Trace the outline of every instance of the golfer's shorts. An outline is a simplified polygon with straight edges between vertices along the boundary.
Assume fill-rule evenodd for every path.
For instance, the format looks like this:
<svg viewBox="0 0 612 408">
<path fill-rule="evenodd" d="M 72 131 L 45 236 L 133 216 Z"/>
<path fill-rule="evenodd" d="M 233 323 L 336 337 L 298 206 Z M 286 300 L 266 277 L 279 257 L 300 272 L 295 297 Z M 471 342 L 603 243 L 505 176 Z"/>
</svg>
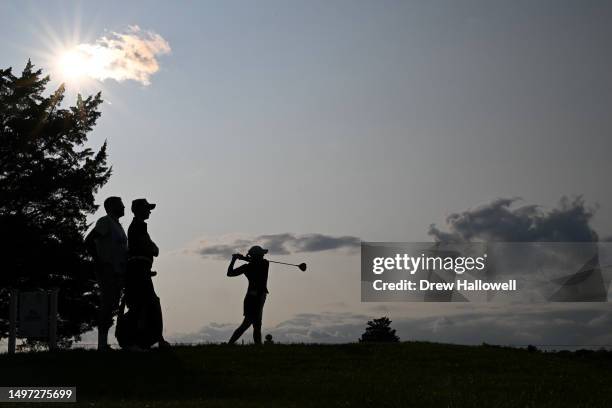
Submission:
<svg viewBox="0 0 612 408">
<path fill-rule="evenodd" d="M 249 320 L 250 323 L 255 324 L 261 324 L 262 322 L 263 309 L 266 298 L 266 294 L 260 295 L 251 295 L 247 294 L 244 299 L 244 317 Z"/>
<path fill-rule="evenodd" d="M 99 317 L 99 325 L 102 327 L 110 327 L 113 323 L 113 317 L 116 313 L 119 306 L 120 299 L 123 286 L 123 275 L 109 264 L 104 264 L 96 266 L 96 276 L 98 283 L 100 292 Z"/>
</svg>

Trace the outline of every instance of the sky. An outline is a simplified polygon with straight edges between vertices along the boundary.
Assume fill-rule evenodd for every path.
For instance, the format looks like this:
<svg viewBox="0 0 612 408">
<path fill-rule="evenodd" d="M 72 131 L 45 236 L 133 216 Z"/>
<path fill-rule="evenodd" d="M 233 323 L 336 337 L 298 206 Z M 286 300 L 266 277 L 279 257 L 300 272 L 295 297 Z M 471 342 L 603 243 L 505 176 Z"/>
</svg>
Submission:
<svg viewBox="0 0 612 408">
<path fill-rule="evenodd" d="M 19 72 L 28 58 L 51 75 L 55 87 L 63 78 L 56 65 L 64 52 L 80 45 L 82 52 L 145 41 L 147 53 L 88 83 L 68 83 L 68 103 L 79 91 L 88 94 L 101 90 L 106 103 L 88 143 L 97 149 L 106 139 L 113 176 L 97 197 L 122 196 L 127 203 L 142 196 L 158 204 L 149 222 L 149 232 L 161 249 L 155 283 L 164 311 L 166 337 L 185 341 L 222 340 L 240 320 L 245 278 L 226 278 L 227 251 L 246 242 L 278 245 L 273 259 L 308 264 L 308 272 L 273 265 L 263 330 L 288 341 L 348 341 L 357 337 L 369 318 L 387 315 L 397 324 L 399 337 L 469 343 L 492 342 L 595 342 L 607 340 L 605 305 L 562 305 L 537 311 L 437 304 L 360 303 L 359 241 L 432 241 L 441 231 L 460 232 L 462 227 L 446 217 L 452 214 L 471 214 L 489 206 L 500 210 L 498 199 L 521 199 L 501 206 L 502 213 L 524 205 L 540 205 L 545 214 L 563 208 L 562 196 L 586 215 L 581 221 L 602 238 L 612 235 L 612 195 L 609 186 L 612 116 L 608 113 L 612 102 L 612 3 L 603 1 L 354 1 L 80 2 L 0 2 L 0 63 Z M 508 333 L 501 337 L 498 325 L 507 320 Z M 577 330 L 584 338 L 564 338 Z M 131 217 L 121 219 L 126 230 Z"/>
</svg>

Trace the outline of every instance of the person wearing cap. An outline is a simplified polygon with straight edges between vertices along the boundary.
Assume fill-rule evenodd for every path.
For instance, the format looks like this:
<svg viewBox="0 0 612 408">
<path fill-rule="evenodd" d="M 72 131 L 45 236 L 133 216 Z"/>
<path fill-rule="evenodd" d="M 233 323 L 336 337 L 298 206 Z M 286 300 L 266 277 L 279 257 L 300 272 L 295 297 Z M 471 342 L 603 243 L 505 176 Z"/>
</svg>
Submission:
<svg viewBox="0 0 612 408">
<path fill-rule="evenodd" d="M 126 282 L 126 303 L 130 313 L 134 318 L 135 327 L 131 327 L 133 335 L 130 346 L 134 346 L 146 349 L 156 343 L 161 347 L 169 346 L 162 336 L 163 323 L 160 303 L 151 279 L 154 274 L 151 270 L 153 263 L 153 259 L 159 255 L 159 249 L 148 233 L 146 220 L 150 218 L 151 211 L 157 206 L 142 198 L 133 200 L 131 208 L 134 217 L 128 229 L 128 248 L 129 252 Z"/>
<path fill-rule="evenodd" d="M 128 251 L 127 236 L 119 220 L 124 214 L 125 207 L 120 197 L 107 197 L 103 204 L 107 215 L 100 218 L 85 239 L 86 248 L 94 260 L 95 264 L 95 271 L 100 293 L 98 315 L 98 350 L 102 351 L 110 349 L 108 342 L 108 332 L 113 323 L 114 314 L 118 309 L 125 278 Z"/>
<path fill-rule="evenodd" d="M 234 332 L 229 341 L 229 344 L 234 344 L 251 325 L 253 326 L 253 337 L 255 344 L 261 344 L 261 332 L 263 308 L 268 293 L 267 286 L 269 263 L 263 256 L 269 251 L 259 246 L 254 246 L 249 249 L 246 258 L 240 254 L 233 254 L 232 259 L 228 267 L 227 276 L 233 277 L 244 274 L 248 280 L 248 288 L 245 296 L 243 305 L 244 311 L 244 318 L 242 323 Z M 237 259 L 249 262 L 236 268 L 233 268 Z"/>
</svg>

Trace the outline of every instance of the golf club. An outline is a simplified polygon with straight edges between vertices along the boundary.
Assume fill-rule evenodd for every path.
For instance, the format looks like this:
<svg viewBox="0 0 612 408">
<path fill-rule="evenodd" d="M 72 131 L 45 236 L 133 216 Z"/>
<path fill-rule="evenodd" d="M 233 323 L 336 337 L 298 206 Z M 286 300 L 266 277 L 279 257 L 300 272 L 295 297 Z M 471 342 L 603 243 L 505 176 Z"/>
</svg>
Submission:
<svg viewBox="0 0 612 408">
<path fill-rule="evenodd" d="M 307 267 L 306 263 L 296 264 L 289 263 L 283 262 L 278 261 L 268 260 L 269 262 L 274 263 L 298 267 L 301 271 L 306 271 Z M 248 262 L 250 262 L 250 258 L 246 256 L 242 255 L 241 255 L 237 258 L 239 259 Z"/>
<path fill-rule="evenodd" d="M 269 262 L 274 263 L 286 265 L 294 266 L 298 267 L 301 271 L 306 271 L 307 267 L 306 263 L 302 263 L 298 265 L 299 264 L 294 264 L 277 261 L 268 260 Z"/>
</svg>

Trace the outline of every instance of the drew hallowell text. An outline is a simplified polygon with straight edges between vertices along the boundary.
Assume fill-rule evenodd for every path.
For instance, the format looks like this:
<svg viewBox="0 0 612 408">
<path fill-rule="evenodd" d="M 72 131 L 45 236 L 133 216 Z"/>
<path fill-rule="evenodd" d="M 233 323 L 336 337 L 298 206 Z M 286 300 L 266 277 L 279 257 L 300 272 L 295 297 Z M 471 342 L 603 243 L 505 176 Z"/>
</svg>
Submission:
<svg viewBox="0 0 612 408">
<path fill-rule="evenodd" d="M 452 290 L 467 291 L 517 291 L 516 280 L 512 279 L 505 282 L 484 282 L 481 280 L 467 281 L 469 280 L 458 280 L 454 282 L 432 282 L 428 280 L 413 281 L 404 279 L 396 282 L 385 282 L 382 280 L 377 280 L 373 281 L 373 289 L 379 291 L 448 291 Z"/>
</svg>

